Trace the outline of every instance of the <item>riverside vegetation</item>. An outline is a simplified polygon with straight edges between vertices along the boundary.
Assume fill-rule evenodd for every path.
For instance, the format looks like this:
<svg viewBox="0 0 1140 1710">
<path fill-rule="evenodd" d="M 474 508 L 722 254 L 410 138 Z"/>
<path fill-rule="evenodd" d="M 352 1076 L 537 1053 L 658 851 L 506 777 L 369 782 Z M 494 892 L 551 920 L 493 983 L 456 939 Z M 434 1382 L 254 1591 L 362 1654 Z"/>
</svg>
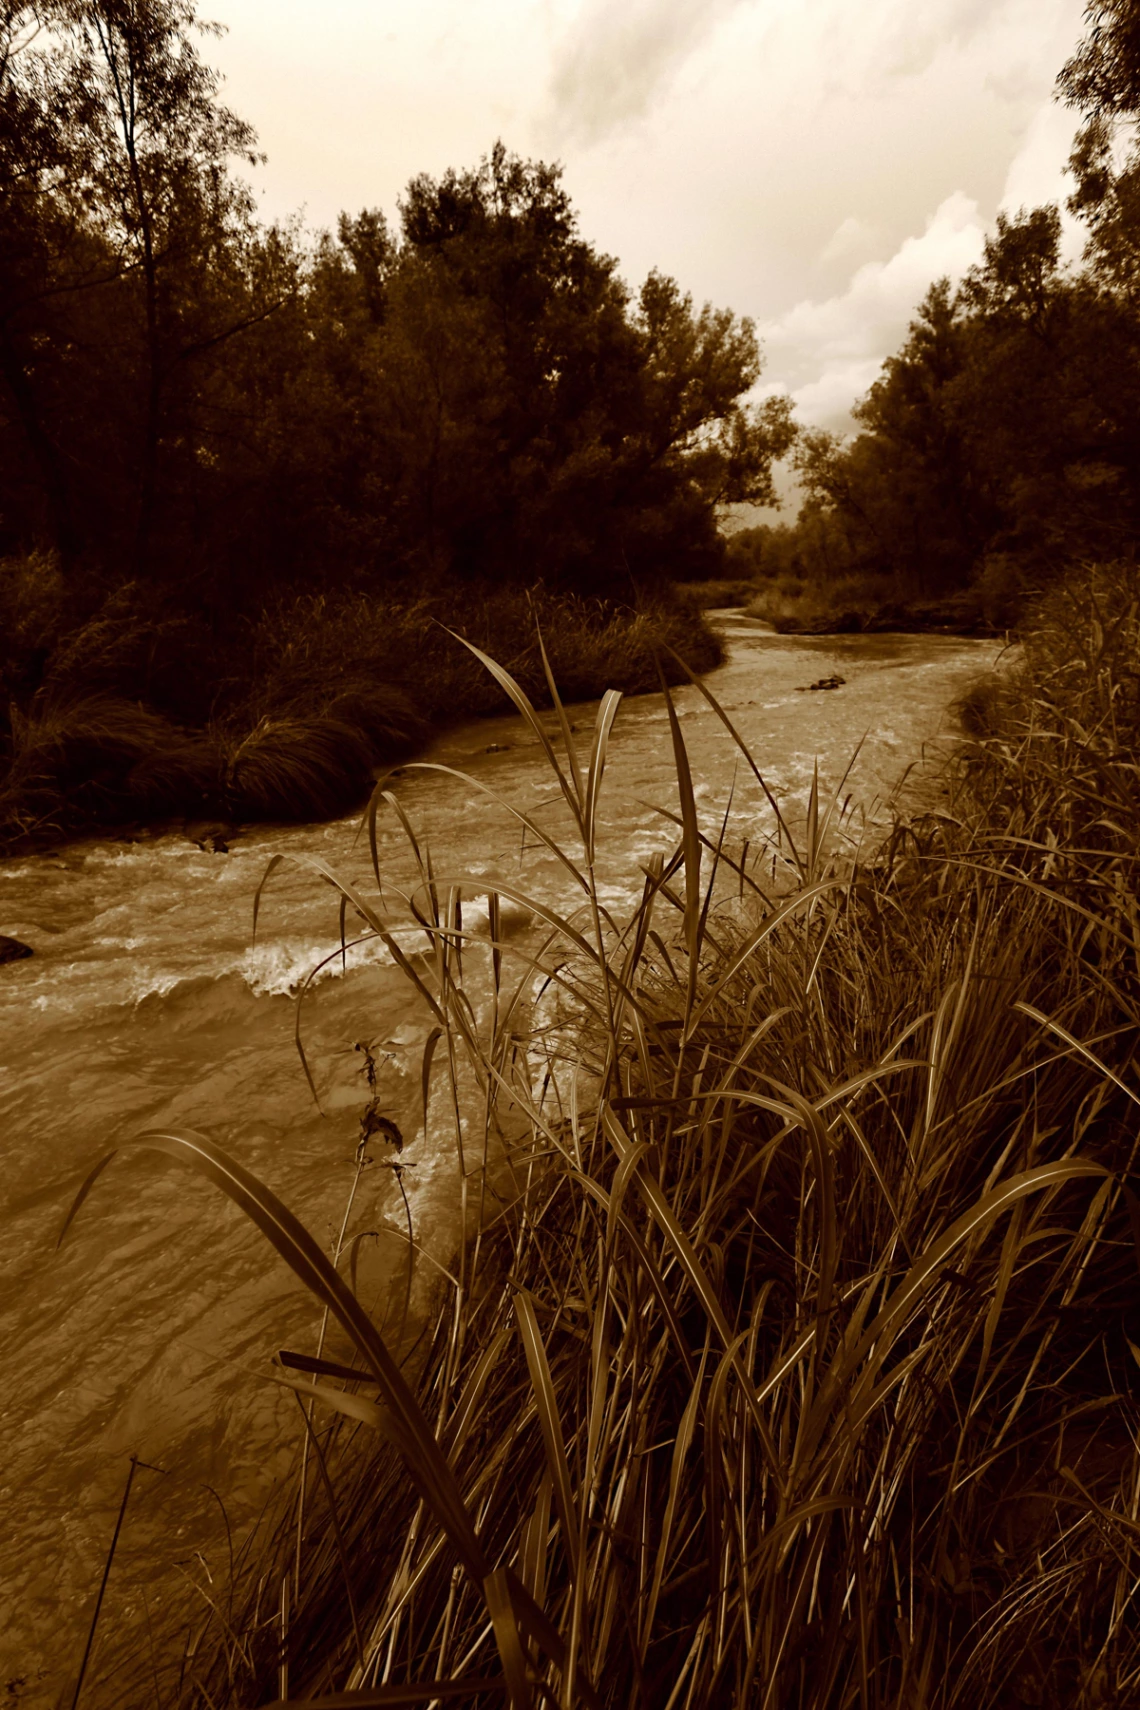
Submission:
<svg viewBox="0 0 1140 1710">
<path fill-rule="evenodd" d="M 444 588 L 417 594 L 352 592 L 283 596 L 211 647 L 209 632 L 177 618 L 155 623 L 122 604 L 74 630 L 61 624 L 27 711 L 10 705 L 6 766 L 0 781 L 0 848 L 32 847 L 95 827 L 129 828 L 178 820 L 321 820 L 345 813 L 365 800 L 379 771 L 408 756 L 434 726 L 503 707 L 505 699 L 453 633 L 500 652 L 537 696 L 544 685 L 533 625 L 543 624 L 561 680 L 581 699 L 614 682 L 635 693 L 654 686 L 658 654 L 672 647 L 697 671 L 720 663 L 721 642 L 683 603 L 663 597 L 627 604 L 541 588 Z M 19 582 L 9 643 L 23 641 L 29 606 L 54 594 L 62 608 L 62 584 L 49 564 L 0 564 L 0 603 L 5 591 L 4 572 Z M 149 704 L 129 696 L 145 675 L 155 685 Z M 184 677 L 206 651 L 212 654 L 200 677 Z"/>
<path fill-rule="evenodd" d="M 534 694 L 543 693 L 526 594 L 540 582 L 539 614 L 568 693 L 645 687 L 663 643 L 699 671 L 716 659 L 716 641 L 675 602 L 678 583 L 707 605 L 719 589 L 785 630 L 1017 627 L 1027 596 L 1080 559 L 1128 556 L 1140 526 L 1140 158 L 1127 139 L 1137 108 L 1135 0 L 1093 4 L 1089 35 L 1060 77 L 1060 94 L 1081 113 L 1070 206 L 1088 232 L 1081 266 L 1064 266 L 1055 205 L 1003 215 L 959 287 L 934 282 L 902 346 L 856 409 L 851 439 L 797 426 L 787 397 L 756 398 L 763 362 L 752 322 L 693 300 L 657 271 L 633 289 L 581 234 L 558 168 L 494 146 L 477 167 L 410 181 L 393 224 L 375 207 L 341 215 L 334 233 L 260 223 L 241 171 L 260 161 L 252 129 L 221 104 L 191 0 L 17 0 L 0 7 L 0 847 L 172 817 L 322 817 L 359 805 L 378 767 L 408 753 L 438 719 L 505 704 L 434 627 L 441 623 L 507 661 Z M 774 464 L 790 454 L 806 499 L 794 523 L 720 532 L 726 506 L 772 504 Z"/>
<path fill-rule="evenodd" d="M 674 853 L 646 863 L 641 900 L 625 918 L 610 914 L 595 881 L 595 835 L 616 696 L 604 699 L 588 754 L 560 710 L 545 722 L 500 667 L 486 662 L 541 742 L 574 843 L 512 809 L 563 862 L 578 901 L 561 916 L 536 903 L 540 942 L 510 942 L 497 925 L 509 888 L 489 897 L 485 928 L 464 926 L 480 882 L 436 874 L 418 844 L 419 882 L 411 893 L 340 891 L 365 933 L 381 937 L 434 1022 L 423 1062 L 424 1113 L 452 1110 L 464 1233 L 443 1274 L 416 1260 L 421 1330 L 389 1344 L 355 1294 L 357 1231 L 349 1216 L 331 1258 L 262 1184 L 199 1134 L 142 1135 L 139 1142 L 207 1175 L 251 1217 L 313 1295 L 328 1325 L 314 1349 L 281 1353 L 276 1374 L 304 1400 L 309 1446 L 279 1527 L 245 1546 L 228 1589 L 207 1586 L 161 1700 L 206 1707 L 271 1701 L 383 1704 L 883 1707 L 1122 1706 L 1140 1694 L 1137 1121 L 1140 574 L 1113 563 L 1074 576 L 1036 607 L 1022 660 L 973 694 L 950 806 L 900 822 L 878 848 L 852 843 L 838 803 L 812 793 L 803 825 L 777 817 L 762 849 L 754 826 L 699 820 L 680 723 L 669 711 L 679 798 Z M 381 788 L 370 812 L 394 810 Z"/>
<path fill-rule="evenodd" d="M 752 322 L 693 300 L 657 271 L 634 291 L 582 236 L 558 167 L 520 159 L 498 142 L 476 168 L 410 181 L 394 228 L 377 208 L 341 216 L 335 234 L 257 221 L 253 193 L 234 170 L 259 162 L 252 130 L 218 101 L 219 79 L 199 53 L 206 27 L 186 0 L 37 0 L 0 6 L 0 844 L 169 815 L 328 817 L 365 801 L 376 766 L 404 754 L 432 721 L 477 712 L 497 696 L 434 631 L 439 622 L 492 649 L 540 691 L 526 593 L 533 588 L 562 673 L 585 694 L 654 681 L 653 650 L 668 642 L 699 670 L 718 657 L 708 630 L 671 606 L 671 582 L 716 571 L 725 555 L 716 520 L 723 502 L 771 499 L 771 465 L 793 438 L 788 400 L 750 401 L 762 364 Z"/>
</svg>

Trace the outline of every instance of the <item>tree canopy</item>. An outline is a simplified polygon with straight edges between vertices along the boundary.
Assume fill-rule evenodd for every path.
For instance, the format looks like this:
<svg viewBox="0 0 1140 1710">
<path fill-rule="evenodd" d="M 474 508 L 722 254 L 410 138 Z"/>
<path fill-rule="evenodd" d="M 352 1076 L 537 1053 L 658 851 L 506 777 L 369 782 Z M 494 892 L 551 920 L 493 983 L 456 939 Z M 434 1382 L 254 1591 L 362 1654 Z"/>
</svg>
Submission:
<svg viewBox="0 0 1140 1710">
<path fill-rule="evenodd" d="M 100 584 L 124 577 L 241 601 L 291 581 L 324 586 L 414 578 L 529 582 L 538 579 L 598 593 L 716 569 L 723 551 L 715 520 L 722 501 L 770 497 L 772 464 L 792 440 L 787 406 L 747 402 L 762 363 L 752 323 L 692 301 L 675 282 L 654 273 L 634 292 L 581 234 L 558 167 L 513 156 L 500 142 L 477 168 L 411 180 L 394 231 L 377 209 L 342 215 L 335 235 L 259 225 L 235 165 L 256 159 L 254 134 L 218 101 L 218 80 L 201 56 L 202 29 L 188 0 L 8 0 L 0 12 L 0 550 L 37 546 Z"/>
</svg>

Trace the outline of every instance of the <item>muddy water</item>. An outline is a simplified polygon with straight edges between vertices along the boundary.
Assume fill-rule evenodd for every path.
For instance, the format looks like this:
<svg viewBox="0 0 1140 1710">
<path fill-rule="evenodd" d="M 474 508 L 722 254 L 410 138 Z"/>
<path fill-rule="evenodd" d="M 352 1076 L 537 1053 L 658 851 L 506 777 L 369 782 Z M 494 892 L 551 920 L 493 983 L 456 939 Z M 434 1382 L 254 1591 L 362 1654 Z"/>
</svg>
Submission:
<svg viewBox="0 0 1140 1710">
<path fill-rule="evenodd" d="M 295 1401 L 253 1375 L 277 1346 L 312 1346 L 315 1315 L 286 1272 L 216 1191 L 152 1156 L 123 1154 L 101 1179 L 59 1253 L 53 1250 L 62 1215 L 87 1167 L 103 1151 L 149 1125 L 195 1126 L 219 1140 L 273 1187 L 323 1239 L 339 1227 L 365 1095 L 356 1041 L 376 1050 L 383 1107 L 409 1137 L 407 1182 L 418 1240 L 446 1245 L 454 1202 L 452 1165 L 430 1136 L 415 1138 L 424 1021 L 387 958 L 366 947 L 330 964 L 306 1000 L 304 1030 L 322 1105 L 313 1104 L 293 1044 L 296 983 L 338 944 L 337 901 L 312 871 L 287 861 L 272 876 L 255 945 L 251 943 L 251 899 L 270 855 L 318 856 L 374 894 L 366 848 L 354 822 L 246 833 L 228 854 L 205 853 L 177 835 L 132 844 L 90 841 L 44 856 L 0 862 L 0 929 L 32 945 L 34 958 L 0 968 L 0 1415 L 4 1424 L 0 1470 L 0 1698 L 18 1705 L 68 1703 L 131 1454 L 148 1464 L 138 1472 L 99 1630 L 131 1630 L 145 1654 L 147 1629 L 194 1605 L 226 1569 L 220 1501 L 241 1530 L 300 1440 Z M 776 638 L 737 614 L 723 614 L 730 659 L 709 680 L 791 814 L 802 809 L 815 761 L 831 786 L 863 741 L 848 784 L 858 815 L 876 817 L 908 763 L 939 753 L 954 735 L 953 699 L 995 659 L 993 643 L 934 637 Z M 518 827 L 480 785 L 535 813 L 558 815 L 537 742 L 517 718 L 464 725 L 438 742 L 428 759 L 470 773 L 470 784 L 445 773 L 407 769 L 393 785 L 444 877 L 461 872 L 565 901 L 567 881 L 546 853 L 522 847 Z M 616 905 L 640 890 L 639 861 L 676 840 L 655 808 L 677 806 L 664 705 L 655 695 L 624 703 L 615 731 L 603 808 L 603 886 Z M 735 779 L 737 825 L 758 839 L 771 822 L 766 806 L 695 688 L 676 694 L 702 811 L 713 824 Z M 365 1174 L 352 1227 L 380 1229 L 366 1282 L 383 1314 L 403 1247 L 387 1230 L 400 1211 L 390 1170 Z M 392 816 L 381 824 L 381 862 L 397 879 L 411 875 L 403 835 Z M 101 1638 L 83 1703 L 118 1702 L 104 1675 L 117 1651 Z M 843 686 L 809 693 L 807 685 L 836 675 Z M 584 730 L 594 708 L 571 713 Z"/>
</svg>

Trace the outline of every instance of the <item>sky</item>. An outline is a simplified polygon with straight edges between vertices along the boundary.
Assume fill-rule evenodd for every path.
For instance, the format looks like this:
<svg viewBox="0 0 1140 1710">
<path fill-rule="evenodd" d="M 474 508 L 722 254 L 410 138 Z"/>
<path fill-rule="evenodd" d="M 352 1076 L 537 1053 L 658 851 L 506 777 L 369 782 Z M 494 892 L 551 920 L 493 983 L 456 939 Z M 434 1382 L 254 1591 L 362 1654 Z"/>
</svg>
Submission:
<svg viewBox="0 0 1140 1710">
<path fill-rule="evenodd" d="M 803 422 L 849 430 L 849 410 L 896 348 L 929 284 L 945 273 L 957 280 L 978 258 L 997 212 L 1062 199 L 1075 117 L 1052 100 L 1053 81 L 1081 35 L 1084 0 L 414 0 L 205 0 L 201 11 L 229 28 L 203 51 L 224 74 L 223 99 L 256 128 L 269 161 L 253 175 L 264 218 L 301 214 L 310 226 L 332 226 L 339 211 L 378 205 L 393 217 L 401 190 L 414 174 L 475 166 L 498 137 L 519 154 L 561 162 L 584 237 L 610 256 L 633 287 L 654 267 L 673 275 L 694 297 L 754 318 L 767 356 L 760 390 L 790 392 Z M 1065 247 L 1079 256 L 1080 234 L 1070 220 Z"/>
</svg>

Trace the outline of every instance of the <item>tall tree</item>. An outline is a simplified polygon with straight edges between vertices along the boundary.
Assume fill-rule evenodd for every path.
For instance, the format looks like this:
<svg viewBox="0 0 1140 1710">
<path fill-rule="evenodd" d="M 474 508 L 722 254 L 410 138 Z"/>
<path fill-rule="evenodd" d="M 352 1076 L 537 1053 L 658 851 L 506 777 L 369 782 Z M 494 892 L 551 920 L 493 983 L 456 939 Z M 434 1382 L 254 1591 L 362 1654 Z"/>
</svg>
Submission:
<svg viewBox="0 0 1140 1710">
<path fill-rule="evenodd" d="M 147 568 L 153 533 L 166 390 L 175 369 L 197 346 L 217 344 L 236 328 L 203 326 L 196 311 L 202 264 L 229 222 L 249 217 L 249 194 L 227 176 L 228 161 L 237 154 L 254 164 L 254 131 L 217 102 L 219 76 L 200 59 L 194 37 L 218 28 L 201 24 L 188 0 L 67 0 L 64 16 L 77 38 L 92 81 L 90 188 L 93 210 L 102 232 L 125 271 L 138 280 L 142 299 L 142 392 L 137 513 L 134 550 L 136 569 Z"/>
<path fill-rule="evenodd" d="M 257 247 L 249 192 L 228 173 L 233 157 L 254 160 L 252 131 L 217 102 L 219 78 L 199 57 L 196 39 L 203 29 L 186 0 L 38 0 L 0 14 L 0 271 L 0 366 L 26 453 L 38 467 L 51 537 L 68 555 L 82 547 L 127 556 L 136 574 L 151 568 L 163 467 L 187 456 L 186 403 L 199 383 L 192 366 L 273 305 L 249 290 L 242 248 Z M 95 460 L 100 479 L 83 478 Z"/>
<path fill-rule="evenodd" d="M 41 492 L 45 509 L 36 521 L 53 546 L 70 556 L 77 547 L 78 534 L 65 452 L 52 424 L 41 384 L 58 342 L 61 314 L 73 293 L 109 276 L 115 265 L 90 238 L 83 186 L 89 175 L 90 124 L 95 105 L 89 92 L 89 69 L 73 37 L 60 37 L 58 7 L 6 2 L 0 8 L 0 379 L 0 422 L 7 406 L 15 418 L 4 444 L 17 481 Z"/>
</svg>

